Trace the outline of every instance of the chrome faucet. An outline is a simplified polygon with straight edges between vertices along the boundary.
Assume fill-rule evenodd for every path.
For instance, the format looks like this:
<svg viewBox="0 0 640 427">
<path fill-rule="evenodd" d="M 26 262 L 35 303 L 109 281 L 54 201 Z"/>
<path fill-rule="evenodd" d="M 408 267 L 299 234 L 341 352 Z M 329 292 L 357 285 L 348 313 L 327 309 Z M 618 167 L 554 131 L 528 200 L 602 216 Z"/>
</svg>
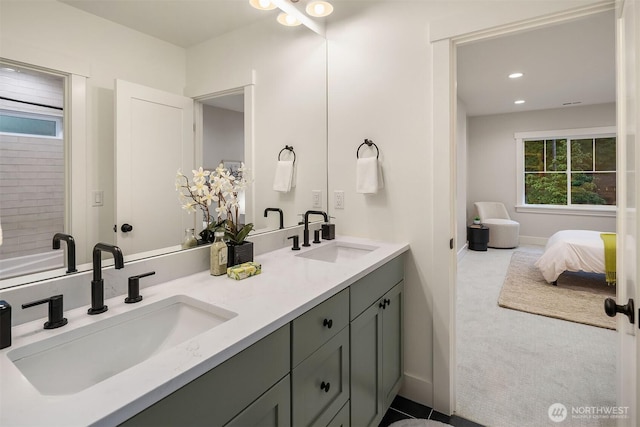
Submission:
<svg viewBox="0 0 640 427">
<path fill-rule="evenodd" d="M 283 213 L 282 209 L 276 208 L 266 208 L 264 211 L 264 217 L 266 217 L 268 216 L 268 212 L 272 211 L 273 212 L 278 212 L 279 214 L 279 229 L 283 229 L 284 228 L 283 221 Z"/>
<path fill-rule="evenodd" d="M 304 241 L 302 246 L 306 247 L 310 246 L 309 239 L 309 215 L 312 214 L 323 215 L 325 222 L 329 222 L 328 214 L 322 211 L 308 210 L 304 215 L 304 228 L 303 237 Z"/>
<path fill-rule="evenodd" d="M 93 315 L 102 313 L 108 310 L 108 306 L 104 305 L 104 281 L 102 278 L 101 255 L 101 251 L 109 252 L 113 255 L 114 261 L 115 269 L 120 269 L 124 268 L 123 254 L 120 248 L 113 245 L 102 243 L 98 243 L 94 246 L 93 253 L 93 279 L 91 283 L 91 307 L 88 311 L 88 314 Z"/>
<path fill-rule="evenodd" d="M 77 272 L 76 265 L 75 243 L 74 238 L 70 235 L 62 233 L 57 233 L 53 236 L 52 245 L 52 249 L 60 249 L 60 241 L 63 240 L 67 242 L 67 269 L 66 273 L 70 273 Z"/>
</svg>

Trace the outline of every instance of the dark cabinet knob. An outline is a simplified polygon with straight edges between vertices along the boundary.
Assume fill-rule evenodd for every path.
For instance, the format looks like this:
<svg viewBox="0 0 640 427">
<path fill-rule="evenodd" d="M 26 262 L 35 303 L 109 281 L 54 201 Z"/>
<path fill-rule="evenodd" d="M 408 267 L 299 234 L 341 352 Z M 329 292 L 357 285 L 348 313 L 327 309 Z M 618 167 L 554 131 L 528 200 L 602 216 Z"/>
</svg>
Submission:
<svg viewBox="0 0 640 427">
<path fill-rule="evenodd" d="M 624 305 L 617 305 L 615 301 L 611 298 L 607 298 L 604 302 L 604 307 L 606 314 L 610 317 L 615 317 L 618 312 L 624 314 L 629 317 L 629 322 L 633 325 L 635 321 L 634 304 L 633 299 L 629 299 L 628 303 Z"/>
<path fill-rule="evenodd" d="M 133 230 L 133 226 L 129 224 L 126 223 L 121 226 L 121 231 L 125 233 L 130 232 Z"/>
<path fill-rule="evenodd" d="M 332 319 L 326 319 L 326 317 L 323 321 L 323 326 L 328 327 L 326 328 L 331 329 L 333 324 Z"/>
<path fill-rule="evenodd" d="M 326 382 L 323 381 L 320 386 L 320 388 L 326 392 L 328 392 L 330 388 L 330 383 L 328 382 L 324 383 Z"/>
</svg>

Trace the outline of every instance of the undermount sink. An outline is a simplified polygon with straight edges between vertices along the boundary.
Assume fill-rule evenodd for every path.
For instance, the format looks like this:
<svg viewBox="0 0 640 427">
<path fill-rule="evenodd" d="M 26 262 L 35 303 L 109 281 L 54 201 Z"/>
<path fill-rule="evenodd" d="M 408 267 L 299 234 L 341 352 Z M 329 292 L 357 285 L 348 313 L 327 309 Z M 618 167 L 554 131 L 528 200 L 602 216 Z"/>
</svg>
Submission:
<svg viewBox="0 0 640 427">
<path fill-rule="evenodd" d="M 379 248 L 376 246 L 366 245 L 347 242 L 333 241 L 313 249 L 303 252 L 295 256 L 332 263 L 340 263 L 354 260 L 371 252 Z"/>
<path fill-rule="evenodd" d="M 36 389 L 44 395 L 67 395 L 76 393 L 101 382 L 158 354 L 215 327 L 236 316 L 237 314 L 183 295 L 177 295 L 77 329 L 12 350 L 7 354 L 9 358 Z"/>
</svg>

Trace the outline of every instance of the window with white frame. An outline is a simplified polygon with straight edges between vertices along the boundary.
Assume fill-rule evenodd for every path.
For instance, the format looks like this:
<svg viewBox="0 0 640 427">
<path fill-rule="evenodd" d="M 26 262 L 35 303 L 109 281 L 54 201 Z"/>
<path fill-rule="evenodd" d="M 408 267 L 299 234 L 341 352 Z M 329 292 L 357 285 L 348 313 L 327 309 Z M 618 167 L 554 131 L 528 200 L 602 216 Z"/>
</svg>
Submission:
<svg viewBox="0 0 640 427">
<path fill-rule="evenodd" d="M 613 210 L 616 204 L 616 140 L 615 127 L 596 128 L 520 133 L 514 134 L 518 147 L 518 207 L 536 209 L 570 209 L 584 211 L 602 211 Z"/>
</svg>

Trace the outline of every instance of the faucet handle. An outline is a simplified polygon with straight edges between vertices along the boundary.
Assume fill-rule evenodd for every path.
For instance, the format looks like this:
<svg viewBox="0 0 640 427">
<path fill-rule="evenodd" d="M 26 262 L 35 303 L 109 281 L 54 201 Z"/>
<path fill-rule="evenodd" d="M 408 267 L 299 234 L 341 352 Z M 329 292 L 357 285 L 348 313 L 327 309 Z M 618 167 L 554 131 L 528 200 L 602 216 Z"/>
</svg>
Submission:
<svg viewBox="0 0 640 427">
<path fill-rule="evenodd" d="M 293 245 L 291 249 L 295 251 L 300 250 L 299 243 L 299 237 L 298 235 L 294 235 L 287 238 L 288 239 L 293 239 Z"/>
<path fill-rule="evenodd" d="M 142 300 L 143 298 L 139 293 L 139 279 L 145 277 L 150 276 L 155 274 L 155 271 L 151 271 L 140 275 L 132 276 L 128 278 L 128 297 L 123 301 L 128 304 L 132 303 L 136 303 Z"/>
<path fill-rule="evenodd" d="M 67 319 L 63 317 L 63 295 L 54 295 L 54 296 L 22 305 L 22 309 L 28 308 L 42 304 L 48 303 L 48 321 L 44 323 L 44 329 L 52 329 L 62 327 L 68 323 Z"/>
</svg>

